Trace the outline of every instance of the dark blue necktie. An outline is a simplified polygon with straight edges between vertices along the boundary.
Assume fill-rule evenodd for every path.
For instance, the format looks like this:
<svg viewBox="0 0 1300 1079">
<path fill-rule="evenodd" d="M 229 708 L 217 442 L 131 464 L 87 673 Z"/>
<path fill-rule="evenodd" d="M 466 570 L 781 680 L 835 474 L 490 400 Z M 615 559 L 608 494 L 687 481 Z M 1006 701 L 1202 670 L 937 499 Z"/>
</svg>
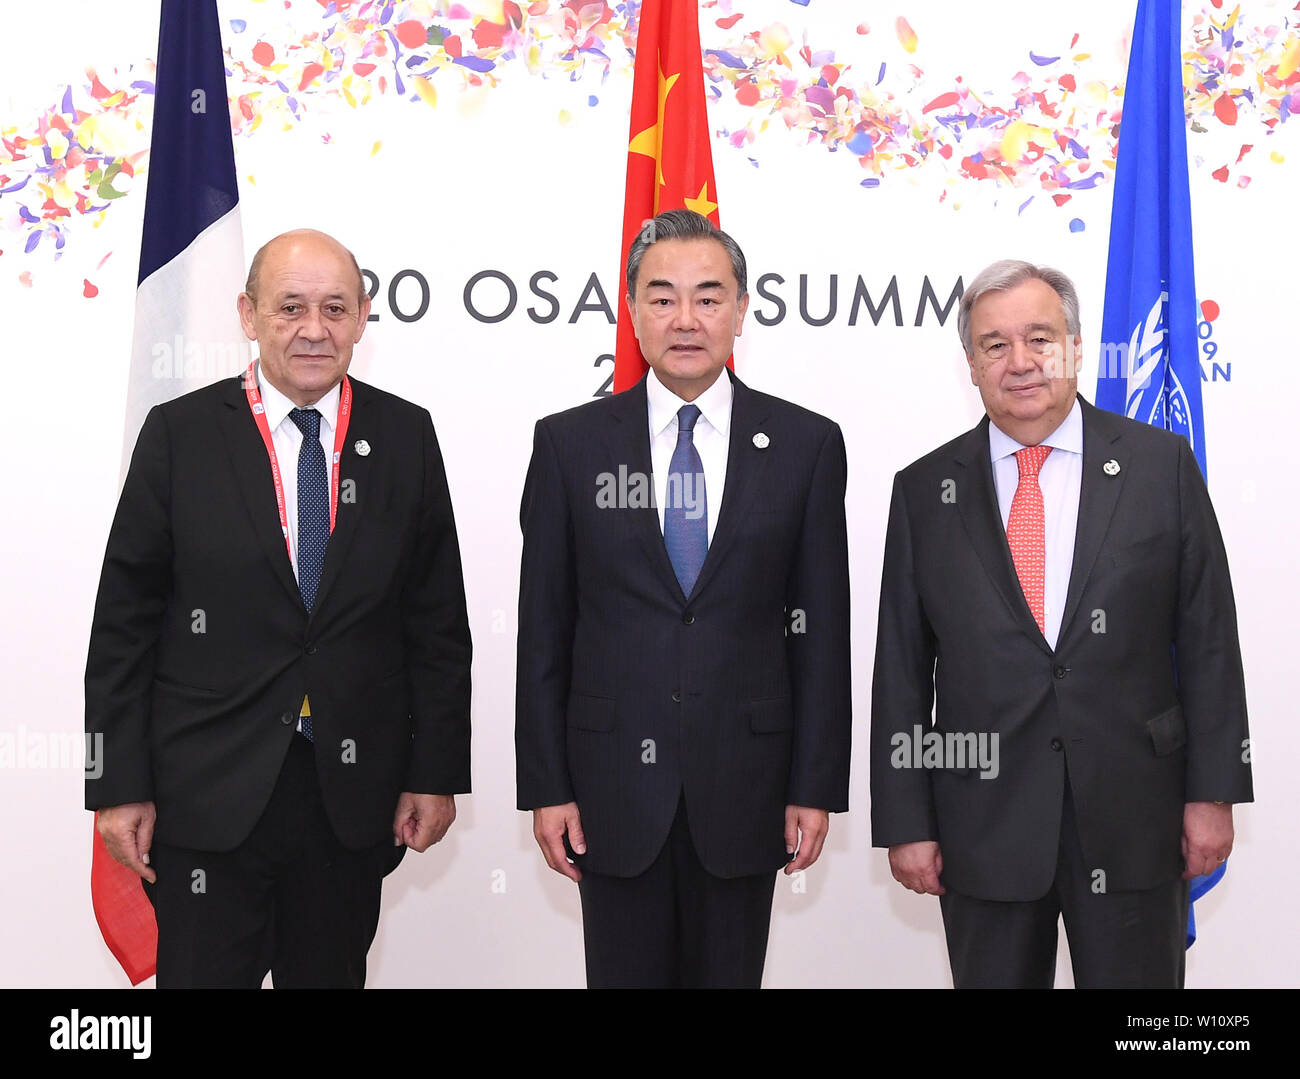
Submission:
<svg viewBox="0 0 1300 1079">
<path fill-rule="evenodd" d="M 310 613 L 315 600 L 329 537 L 329 501 L 325 455 L 319 437 L 321 415 L 314 409 L 294 408 L 289 415 L 303 436 L 298 459 L 297 509 L 298 513 L 297 574 L 300 591 L 306 608 Z"/>
<path fill-rule="evenodd" d="M 302 434 L 298 463 L 297 511 L 298 519 L 297 569 L 300 592 L 307 610 L 311 611 L 315 601 L 329 537 L 329 499 L 325 455 L 319 437 L 321 415 L 314 409 L 294 408 L 289 415 Z M 300 717 L 301 732 L 310 740 L 315 740 L 310 715 Z"/>
<path fill-rule="evenodd" d="M 685 405 L 678 411 L 678 435 L 668 474 L 664 515 L 664 538 L 669 557 L 684 594 L 689 597 L 705 560 L 708 544 L 707 503 L 705 495 L 705 478 L 702 462 L 693 442 L 693 430 L 701 411 L 696 405 Z"/>
</svg>

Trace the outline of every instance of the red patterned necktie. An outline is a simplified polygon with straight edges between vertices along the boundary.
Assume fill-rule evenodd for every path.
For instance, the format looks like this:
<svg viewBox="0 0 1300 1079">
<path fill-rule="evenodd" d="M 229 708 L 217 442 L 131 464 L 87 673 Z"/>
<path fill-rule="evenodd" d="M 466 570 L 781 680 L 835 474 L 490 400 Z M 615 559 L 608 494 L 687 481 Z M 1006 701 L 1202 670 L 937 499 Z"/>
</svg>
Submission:
<svg viewBox="0 0 1300 1079">
<path fill-rule="evenodd" d="M 1045 632 L 1044 604 L 1045 586 L 1045 533 L 1043 497 L 1038 481 L 1039 470 L 1053 447 L 1041 445 L 1018 450 L 1015 455 L 1019 469 L 1019 481 L 1011 506 L 1006 530 L 1009 547 L 1020 584 L 1030 609 L 1041 631 Z"/>
</svg>

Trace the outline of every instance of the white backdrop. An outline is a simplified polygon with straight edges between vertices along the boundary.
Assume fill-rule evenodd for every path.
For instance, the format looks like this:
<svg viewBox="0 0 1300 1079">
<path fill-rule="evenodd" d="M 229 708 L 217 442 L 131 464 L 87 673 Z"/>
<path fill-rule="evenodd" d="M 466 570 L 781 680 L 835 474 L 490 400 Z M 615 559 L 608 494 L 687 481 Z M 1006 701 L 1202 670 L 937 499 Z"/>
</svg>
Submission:
<svg viewBox="0 0 1300 1079">
<path fill-rule="evenodd" d="M 718 2 L 701 11 L 702 42 L 737 61 L 713 60 L 711 73 L 752 78 L 761 100 L 746 105 L 724 79 L 711 113 L 722 222 L 748 253 L 751 277 L 786 306 L 756 293 L 736 359 L 743 380 L 838 419 L 848 442 L 856 743 L 849 814 L 833 818 L 828 848 L 799 893 L 779 879 L 765 981 L 769 987 L 949 985 L 937 901 L 902 891 L 870 843 L 867 730 L 883 532 L 892 473 L 980 418 L 950 316 L 917 307 L 927 277 L 943 305 L 957 282 L 998 257 L 1022 257 L 1064 268 L 1081 288 L 1086 356 L 1094 356 L 1101 318 L 1113 148 L 1134 0 L 1108 0 L 1077 11 L 1021 0 L 997 5 L 917 4 L 900 26 L 898 8 L 877 3 Z M 247 252 L 285 228 L 315 226 L 339 235 L 380 282 L 375 311 L 353 373 L 429 407 L 441 439 L 458 519 L 474 645 L 474 786 L 448 839 L 389 878 L 369 979 L 372 986 L 579 986 L 584 979 L 577 889 L 546 868 L 514 803 L 512 722 L 519 498 L 536 418 L 591 398 L 611 370 L 614 329 L 586 287 L 593 272 L 610 304 L 619 301 L 617 254 L 632 69 L 614 12 L 597 3 L 586 12 L 601 53 L 569 66 L 552 40 L 472 81 L 469 67 L 445 64 L 431 79 L 438 102 L 353 86 L 303 90 L 295 117 L 264 83 L 235 127 Z M 1212 327 L 1219 377 L 1204 387 L 1210 483 L 1234 571 L 1254 741 L 1257 804 L 1237 810 L 1238 841 L 1227 880 L 1197 907 L 1201 938 L 1188 956 L 1189 986 L 1298 985 L 1294 913 L 1300 870 L 1293 822 L 1300 804 L 1289 769 L 1300 747 L 1293 700 L 1294 537 L 1300 529 L 1290 443 L 1300 376 L 1284 313 L 1295 305 L 1298 123 L 1281 121 L 1266 77 L 1298 40 L 1288 3 L 1242 3 L 1223 79 L 1252 90 L 1229 126 L 1213 85 L 1189 97 L 1198 290 L 1221 310 Z M 109 209 L 55 219 L 65 243 L 58 259 L 52 232 L 26 251 L 42 201 L 28 190 L 0 197 L 0 280 L 9 388 L 3 575 L 2 736 L 80 731 L 85 647 L 105 538 L 115 503 L 152 99 L 143 91 L 131 105 L 104 106 L 101 137 L 140 157 Z M 0 984 L 37 986 L 127 984 L 99 937 L 89 903 L 90 828 L 79 767 L 37 767 L 12 757 L 0 770 Z M 86 102 L 90 68 L 107 91 L 152 78 L 157 12 L 66 0 L 39 30 L 0 39 L 0 126 L 6 139 L 32 134 L 69 85 Z M 946 138 L 930 101 L 959 88 L 1025 122 L 1024 142 L 1068 126 L 1091 160 L 1069 178 L 1101 173 L 1095 188 L 1054 189 L 1032 148 L 997 181 L 961 160 L 1003 139 L 972 131 Z M 236 0 L 221 3 L 236 97 L 259 39 L 296 58 L 331 19 L 317 4 L 275 5 Z M 867 156 L 850 120 L 837 125 L 790 101 L 781 79 L 805 86 L 828 63 L 874 117 L 891 117 L 893 139 Z M 489 325 L 466 310 L 465 283 L 485 269 L 508 276 L 519 293 L 513 314 Z M 461 29 L 470 56 L 473 19 L 502 11 L 489 0 L 462 5 L 400 4 L 407 15 Z M 1187 0 L 1186 48 L 1210 65 L 1226 50 L 1204 20 L 1227 15 L 1209 0 Z M 400 270 L 417 270 L 429 282 L 428 312 L 409 323 L 393 316 L 387 289 Z M 849 312 L 859 275 L 877 305 L 895 277 L 901 317 Z M 500 313 L 508 291 L 498 276 L 474 287 L 479 312 Z M 801 274 L 812 320 L 826 315 L 832 274 L 839 287 L 837 315 L 822 327 L 800 317 Z M 419 307 L 418 285 L 409 273 L 395 295 L 403 313 Z M 528 288 L 540 270 L 560 313 L 543 324 L 551 305 Z M 564 17 L 559 3 L 540 4 L 536 23 Z M 0 178 L 30 167 L 0 156 Z M 1063 937 L 1058 984 L 1071 984 Z"/>
</svg>

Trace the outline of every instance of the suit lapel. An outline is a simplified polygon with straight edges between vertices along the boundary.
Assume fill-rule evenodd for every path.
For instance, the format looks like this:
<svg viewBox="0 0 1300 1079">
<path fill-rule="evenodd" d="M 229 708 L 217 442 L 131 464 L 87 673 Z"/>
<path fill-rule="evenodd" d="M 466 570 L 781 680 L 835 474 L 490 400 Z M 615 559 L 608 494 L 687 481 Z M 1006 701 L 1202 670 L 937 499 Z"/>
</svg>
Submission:
<svg viewBox="0 0 1300 1079">
<path fill-rule="evenodd" d="M 222 428 L 236 485 L 244 502 L 258 543 L 271 564 L 275 577 L 301 607 L 302 599 L 289 558 L 286 540 L 279 521 L 269 460 L 243 391 L 242 375 L 228 380 L 222 419 Z"/>
<path fill-rule="evenodd" d="M 352 379 L 353 400 L 351 417 L 339 461 L 339 497 L 334 528 L 330 536 L 312 613 L 313 617 L 321 611 L 330 590 L 340 576 L 361 515 L 362 504 L 374 507 L 373 479 L 371 462 L 377 458 L 391 459 L 393 447 L 385 444 L 376 426 L 374 400 L 369 387 Z M 355 448 L 357 442 L 364 440 L 372 448 L 366 456 L 357 455 Z"/>
<path fill-rule="evenodd" d="M 645 377 L 638 384 L 611 398 L 608 443 L 614 461 L 626 465 L 629 475 L 639 475 L 651 478 L 653 473 L 649 433 L 648 403 Z M 634 533 L 644 551 L 652 569 L 679 603 L 686 600 L 668 555 L 659 522 L 658 510 L 653 506 L 626 509 L 632 516 Z"/>
<path fill-rule="evenodd" d="M 733 396 L 726 475 L 720 513 L 706 557 L 692 595 L 698 595 L 714 575 L 734 540 L 738 529 L 760 484 L 756 482 L 765 469 L 768 459 L 782 450 L 778 438 L 762 451 L 753 444 L 753 437 L 760 432 L 762 423 L 767 419 L 768 411 L 762 399 L 728 371 L 733 387 Z"/>
<path fill-rule="evenodd" d="M 993 584 L 1024 631 L 1047 652 L 1051 651 L 1030 610 L 1015 570 L 1003 526 L 993 478 L 988 435 L 988 416 L 962 439 L 954 460 L 961 472 L 957 478 L 956 500 L 960 516 L 969 539 Z"/>
<path fill-rule="evenodd" d="M 1124 485 L 1128 461 L 1118 444 L 1122 436 L 1120 425 L 1112 422 L 1113 415 L 1096 408 L 1080 397 L 1084 433 L 1082 470 L 1076 535 L 1071 574 L 1061 626 L 1061 640 L 1075 613 L 1085 585 L 1094 565 Z M 1113 458 L 1121 467 L 1115 475 L 1107 475 L 1102 466 Z"/>
</svg>

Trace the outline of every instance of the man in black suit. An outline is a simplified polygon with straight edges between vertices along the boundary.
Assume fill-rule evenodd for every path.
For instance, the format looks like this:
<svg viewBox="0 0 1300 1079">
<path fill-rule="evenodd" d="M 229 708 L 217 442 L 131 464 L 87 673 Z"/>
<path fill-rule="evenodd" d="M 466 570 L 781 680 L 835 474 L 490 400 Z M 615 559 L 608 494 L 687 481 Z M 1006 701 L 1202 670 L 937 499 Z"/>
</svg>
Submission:
<svg viewBox="0 0 1300 1079">
<path fill-rule="evenodd" d="M 825 418 L 750 389 L 724 369 L 748 306 L 744 257 L 733 240 L 697 213 L 671 210 L 650 221 L 628 253 L 627 302 L 650 372 L 627 392 L 540 420 L 523 498 L 516 740 L 519 808 L 534 811 L 534 833 L 550 867 L 580 883 L 589 986 L 760 986 L 776 871 L 798 872 L 818 859 L 832 812 L 847 809 L 850 730 L 849 606 L 845 512 L 846 459 L 840 428 Z"/>
<path fill-rule="evenodd" d="M 1183 984 L 1188 877 L 1213 871 L 1233 846 L 1232 803 L 1252 800 L 1244 685 L 1226 555 L 1204 482 L 1185 439 L 1090 406 L 1075 391 L 1081 343 L 1077 295 L 1068 278 L 1054 270 L 1006 260 L 976 276 L 960 301 L 959 334 L 988 415 L 974 429 L 907 467 L 895 479 L 886 543 L 873 693 L 872 742 L 872 843 L 887 847 L 894 878 L 915 892 L 939 895 L 955 986 L 1052 986 L 1059 916 L 1064 916 L 1076 986 L 1173 987 Z"/>
<path fill-rule="evenodd" d="M 103 736 L 103 776 L 87 780 L 87 803 L 113 856 L 143 877 L 158 921 L 158 986 L 257 986 L 270 969 L 275 986 L 363 986 L 366 955 L 377 928 L 382 880 L 409 847 L 421 852 L 441 838 L 455 817 L 454 794 L 469 791 L 470 642 L 456 532 L 442 460 L 428 411 L 345 376 L 371 306 L 354 257 L 331 237 L 306 230 L 278 236 L 258 252 L 238 304 L 244 330 L 260 347 L 256 369 L 152 409 L 140 434 L 107 545 L 86 667 L 87 732 Z"/>
</svg>

